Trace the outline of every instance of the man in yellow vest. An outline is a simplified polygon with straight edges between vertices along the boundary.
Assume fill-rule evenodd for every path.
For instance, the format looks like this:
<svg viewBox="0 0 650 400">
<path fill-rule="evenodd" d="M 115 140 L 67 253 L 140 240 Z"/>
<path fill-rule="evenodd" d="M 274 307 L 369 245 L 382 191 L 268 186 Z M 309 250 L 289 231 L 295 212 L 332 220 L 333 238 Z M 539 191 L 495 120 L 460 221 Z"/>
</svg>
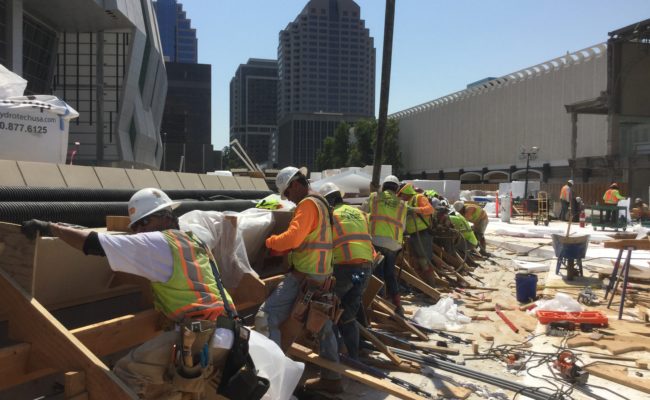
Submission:
<svg viewBox="0 0 650 400">
<path fill-rule="evenodd" d="M 416 256 L 418 261 L 419 271 L 418 271 L 427 283 L 433 284 L 433 267 L 432 263 L 433 253 L 433 237 L 430 228 L 434 211 L 433 207 L 425 195 L 417 192 L 411 183 L 406 183 L 400 190 L 398 194 L 407 204 L 408 215 L 406 221 L 406 232 L 409 236 L 408 242 L 411 250 Z"/>
<path fill-rule="evenodd" d="M 485 233 L 489 220 L 488 216 L 484 209 L 478 205 L 474 204 L 467 204 L 462 201 L 456 201 L 453 205 L 454 210 L 464 217 L 468 222 L 472 223 L 472 231 L 474 232 L 480 248 L 480 254 L 484 256 L 489 256 L 486 250 L 486 245 L 484 233 Z"/>
<path fill-rule="evenodd" d="M 619 201 L 626 198 L 620 194 L 618 184 L 616 183 L 612 183 L 609 188 L 604 194 L 603 199 L 605 205 L 612 206 L 617 206 Z M 618 209 L 613 210 L 606 210 L 606 221 L 609 223 L 613 223 L 615 224 L 618 220 Z"/>
<path fill-rule="evenodd" d="M 573 180 L 568 180 L 566 184 L 561 188 L 560 195 L 561 209 L 560 213 L 559 218 L 562 221 L 568 220 L 568 212 L 569 208 L 572 203 L 574 197 L 572 192 Z"/>
<path fill-rule="evenodd" d="M 395 273 L 395 263 L 398 253 L 402 248 L 403 236 L 406 218 L 406 205 L 396 194 L 399 188 L 399 179 L 393 175 L 388 175 L 382 183 L 381 192 L 371 193 L 368 200 L 363 204 L 361 209 L 369 214 L 370 232 L 374 248 L 384 256 L 383 262 L 376 268 L 375 273 L 379 278 L 383 279 L 386 286 L 386 294 L 397 307 L 397 312 L 402 311 L 397 280 Z"/>
<path fill-rule="evenodd" d="M 281 347 L 284 347 L 280 325 L 291 317 L 293 306 L 301 292 L 302 282 L 326 285 L 332 274 L 332 229 L 328 202 L 318 194 L 311 191 L 308 180 L 298 168 L 289 166 L 282 169 L 276 176 L 276 185 L 281 196 L 297 204 L 293 217 L 287 230 L 280 234 L 271 236 L 266 239 L 266 247 L 276 253 L 289 253 L 290 270 L 282 281 L 261 306 L 255 320 L 256 330 L 267 335 Z M 304 387 L 309 390 L 319 390 L 334 393 L 342 393 L 341 375 L 322 368 L 320 377 L 307 380 Z M 320 356 L 335 362 L 339 362 L 338 347 L 331 320 L 327 320 L 319 333 Z"/>
<path fill-rule="evenodd" d="M 363 293 L 372 272 L 373 248 L 369 231 L 368 217 L 366 213 L 354 207 L 344 204 L 342 198 L 344 194 L 334 183 L 327 183 L 322 186 L 319 191 L 322 196 L 326 198 L 333 210 L 333 273 L 336 280 L 335 290 L 336 294 L 341 301 L 341 305 L 344 311 L 339 320 L 338 327 L 350 358 L 357 360 L 359 351 L 359 331 L 356 321 L 357 314 L 360 307 Z"/>
<path fill-rule="evenodd" d="M 55 223 L 33 220 L 23 222 L 23 232 L 29 237 L 34 238 L 37 232 L 45 236 L 54 236 L 87 254 L 107 257 L 111 269 L 145 277 L 152 282 L 154 306 L 181 329 L 193 321 L 202 333 L 204 329 L 214 330 L 216 318 L 234 311 L 232 300 L 221 284 L 216 267 L 209 250 L 193 233 L 180 231 L 177 219 L 172 212 L 180 203 L 172 201 L 161 189 L 147 188 L 135 193 L 128 202 L 129 226 L 136 234 L 130 235 L 113 235 L 78 229 Z M 168 373 L 173 346 L 179 344 L 180 333 L 170 329 L 135 349 L 116 363 L 113 371 L 142 398 L 149 399 L 181 397 L 185 393 L 195 393 L 196 387 L 186 390 L 177 384 L 173 385 Z M 214 378 L 215 374 L 204 371 L 197 379 L 203 380 L 199 385 L 206 391 L 213 390 L 203 381 L 208 378 Z M 223 365 L 211 365 L 205 368 L 222 369 Z"/>
</svg>

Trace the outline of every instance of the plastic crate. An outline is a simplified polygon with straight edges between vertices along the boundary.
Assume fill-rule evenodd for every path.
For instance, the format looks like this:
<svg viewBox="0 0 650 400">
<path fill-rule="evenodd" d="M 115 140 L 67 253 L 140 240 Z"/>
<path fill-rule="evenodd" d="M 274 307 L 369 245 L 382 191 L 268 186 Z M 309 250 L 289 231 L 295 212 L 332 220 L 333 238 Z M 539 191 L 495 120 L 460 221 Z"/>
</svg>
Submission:
<svg viewBox="0 0 650 400">
<path fill-rule="evenodd" d="M 547 324 L 551 322 L 566 321 L 570 321 L 576 323 L 581 323 L 604 326 L 608 326 L 608 317 L 603 313 L 599 311 L 568 312 L 551 311 L 537 310 L 537 317 L 540 323 Z"/>
</svg>

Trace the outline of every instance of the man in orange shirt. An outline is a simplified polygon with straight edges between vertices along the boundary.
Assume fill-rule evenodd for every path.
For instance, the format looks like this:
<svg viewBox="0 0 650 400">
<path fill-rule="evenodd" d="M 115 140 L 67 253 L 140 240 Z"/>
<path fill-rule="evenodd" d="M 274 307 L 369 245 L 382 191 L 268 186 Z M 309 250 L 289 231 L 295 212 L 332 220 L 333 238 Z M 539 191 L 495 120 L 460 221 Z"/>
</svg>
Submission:
<svg viewBox="0 0 650 400">
<path fill-rule="evenodd" d="M 266 247 L 276 253 L 289 253 L 290 270 L 282 281 L 261 306 L 255 320 L 256 330 L 267 335 L 280 346 L 284 347 L 280 325 L 290 317 L 296 298 L 302 293 L 301 288 L 303 282 L 325 284 L 332 274 L 332 230 L 329 206 L 326 200 L 317 193 L 311 192 L 307 178 L 296 167 L 286 167 L 279 172 L 276 178 L 276 185 L 281 196 L 297 204 L 293 217 L 286 232 L 266 238 Z M 319 333 L 320 357 L 339 363 L 338 347 L 331 320 L 327 320 Z M 305 382 L 305 389 L 326 391 L 332 393 L 339 393 L 343 392 L 340 374 L 322 368 L 320 378 L 310 379 Z"/>
<path fill-rule="evenodd" d="M 562 188 L 560 194 L 561 209 L 559 219 L 563 221 L 568 220 L 568 214 L 569 208 L 573 200 L 573 190 L 572 192 L 573 180 L 568 180 L 566 184 Z"/>
</svg>

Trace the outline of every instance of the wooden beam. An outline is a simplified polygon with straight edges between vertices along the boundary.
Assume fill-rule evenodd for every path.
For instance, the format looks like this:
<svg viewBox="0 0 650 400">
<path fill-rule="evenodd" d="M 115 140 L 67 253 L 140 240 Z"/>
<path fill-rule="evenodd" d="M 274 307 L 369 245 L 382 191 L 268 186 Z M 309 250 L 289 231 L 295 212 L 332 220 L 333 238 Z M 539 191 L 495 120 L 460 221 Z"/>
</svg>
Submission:
<svg viewBox="0 0 650 400">
<path fill-rule="evenodd" d="M 45 367 L 29 371 L 28 364 L 30 355 L 31 345 L 27 343 L 20 343 L 11 346 L 0 348 L 0 391 L 45 376 L 49 375 L 56 372 L 54 369 Z"/>
<path fill-rule="evenodd" d="M 29 296 L 5 271 L 0 270 L 0 301 L 13 305 L 9 310 L 9 337 L 14 340 L 31 344 L 30 358 L 28 362 L 28 368 L 51 368 L 58 371 L 84 371 L 87 379 L 87 390 L 90 397 L 97 400 L 137 399 L 125 384 L 118 379 L 111 371 L 37 301 Z M 21 246 L 29 246 L 27 239 L 23 237 L 24 242 Z"/>
<path fill-rule="evenodd" d="M 646 378 L 641 378 L 629 375 L 627 367 L 598 362 L 597 362 L 585 367 L 585 369 L 591 374 L 602 378 L 646 393 L 650 393 L 650 381 Z"/>
<path fill-rule="evenodd" d="M 289 355 L 302 361 L 311 363 L 340 374 L 370 387 L 395 396 L 402 399 L 413 400 L 422 400 L 424 398 L 390 382 L 359 371 L 345 365 L 333 362 L 320 357 L 309 349 L 296 343 L 294 343 L 288 350 Z"/>
<path fill-rule="evenodd" d="M 414 287 L 426 295 L 432 298 L 433 300 L 438 301 L 441 295 L 441 293 L 427 284 L 417 277 L 411 274 L 404 269 L 400 267 L 396 267 L 397 271 L 397 275 L 406 283 Z"/>
<path fill-rule="evenodd" d="M 624 249 L 631 247 L 636 250 L 650 250 L 650 239 L 622 239 L 620 240 L 616 240 L 606 241 L 602 243 L 605 248 Z"/>
<path fill-rule="evenodd" d="M 401 358 L 396 355 L 380 340 L 357 321 L 355 321 L 358 327 L 361 336 L 369 340 L 378 350 L 389 358 L 391 362 L 398 366 L 402 364 Z"/>
<path fill-rule="evenodd" d="M 383 281 L 373 275 L 370 276 L 370 277 L 362 298 L 362 304 L 364 311 L 369 310 L 371 306 L 373 301 L 381 289 L 384 285 Z"/>
<path fill-rule="evenodd" d="M 22 234 L 20 225 L 0 222 L 0 268 L 4 271 L 29 294 L 33 294 L 34 286 L 34 281 L 33 266 L 36 254 L 36 242 L 33 240 L 29 240 Z"/>
<path fill-rule="evenodd" d="M 87 398 L 85 373 L 82 371 L 71 371 L 65 373 L 64 378 L 64 394 L 66 399 L 76 399 Z"/>
<path fill-rule="evenodd" d="M 429 340 L 428 336 L 407 321 L 402 317 L 398 315 L 391 309 L 387 306 L 381 302 L 375 299 L 372 304 L 377 310 L 390 316 L 392 320 L 396 322 L 406 331 L 413 334 L 421 340 L 427 341 Z"/>
</svg>

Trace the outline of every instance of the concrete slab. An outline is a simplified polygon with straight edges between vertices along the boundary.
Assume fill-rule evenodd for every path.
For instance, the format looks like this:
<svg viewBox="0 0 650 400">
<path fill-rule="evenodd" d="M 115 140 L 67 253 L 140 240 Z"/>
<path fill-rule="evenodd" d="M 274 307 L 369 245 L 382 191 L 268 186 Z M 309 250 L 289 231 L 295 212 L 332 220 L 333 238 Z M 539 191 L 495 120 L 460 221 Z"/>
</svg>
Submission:
<svg viewBox="0 0 650 400">
<path fill-rule="evenodd" d="M 241 190 L 255 190 L 255 186 L 251 178 L 246 176 L 237 176 L 235 178 Z"/>
<path fill-rule="evenodd" d="M 256 190 L 269 190 L 269 188 L 264 179 L 262 178 L 252 178 L 252 181 L 254 186 Z"/>
<path fill-rule="evenodd" d="M 154 176 L 152 170 L 147 170 L 125 169 L 126 173 L 130 180 L 132 184 L 134 189 L 151 188 L 160 188 L 158 182 Z"/>
<path fill-rule="evenodd" d="M 199 175 L 199 177 L 203 184 L 205 188 L 205 189 L 212 190 L 223 190 L 224 188 L 222 183 L 218 176 L 212 175 Z"/>
<path fill-rule="evenodd" d="M 235 178 L 234 177 L 226 176 L 218 176 L 223 186 L 223 189 L 230 190 L 239 190 L 240 188 Z"/>
<path fill-rule="evenodd" d="M 68 188 L 80 188 L 101 189 L 102 186 L 93 168 L 88 166 L 83 166 L 62 164 L 58 164 L 58 167 Z"/>
<path fill-rule="evenodd" d="M 164 190 L 166 189 L 171 190 L 182 190 L 183 186 L 178 176 L 175 172 L 161 171 L 152 171 L 155 177 L 159 184 L 159 187 Z"/>
<path fill-rule="evenodd" d="M 133 187 L 130 180 L 127 175 L 124 169 L 120 168 L 102 167 L 93 167 L 96 173 L 103 188 L 108 189 L 132 189 Z"/>
<path fill-rule="evenodd" d="M 25 180 L 24 180 L 19 168 L 17 162 L 13 160 L 0 160 L 0 171 L 3 171 L 0 174 L 0 186 L 26 186 Z"/>
<path fill-rule="evenodd" d="M 52 163 L 45 163 L 25 161 L 18 161 L 17 163 L 27 186 L 42 187 L 66 187 L 66 183 L 57 165 Z"/>
<path fill-rule="evenodd" d="M 193 190 L 204 190 L 205 188 L 198 174 L 190 173 L 177 173 L 177 175 L 182 184 L 184 189 Z"/>
</svg>

